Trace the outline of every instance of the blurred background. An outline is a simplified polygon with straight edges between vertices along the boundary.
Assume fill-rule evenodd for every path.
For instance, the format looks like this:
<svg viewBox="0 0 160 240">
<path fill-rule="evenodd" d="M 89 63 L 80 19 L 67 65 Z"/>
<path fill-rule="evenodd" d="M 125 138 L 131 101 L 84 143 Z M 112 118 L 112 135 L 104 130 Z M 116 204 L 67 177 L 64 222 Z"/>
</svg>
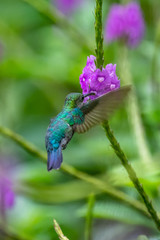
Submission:
<svg viewBox="0 0 160 240">
<path fill-rule="evenodd" d="M 47 127 L 51 118 L 59 113 L 63 106 L 66 95 L 71 92 L 81 92 L 79 77 L 86 63 L 87 58 L 90 54 L 94 55 L 95 44 L 94 27 L 94 18 L 95 0 L 89 0 L 77 1 L 73 7 L 65 9 L 65 4 L 58 5 L 58 1 L 40 0 L 0 0 L 0 125 L 8 127 L 35 145 L 41 150 L 45 150 L 44 141 Z M 97 240 L 126 240 L 135 240 L 140 235 L 145 235 L 151 239 L 158 239 L 158 232 L 153 222 L 142 213 L 118 199 L 104 193 L 93 185 L 77 179 L 60 170 L 47 172 L 46 164 L 27 153 L 11 140 L 0 136 L 0 170 L 9 182 L 10 193 L 9 202 L 4 212 L 1 205 L 1 219 L 3 223 L 0 228 L 0 239 L 43 240 L 49 240 L 58 239 L 53 227 L 53 218 L 57 220 L 66 236 L 70 239 L 84 239 L 86 216 L 89 194 L 94 193 L 95 203 L 93 211 L 93 235 L 92 239 Z M 145 140 L 148 153 L 151 157 L 151 161 L 142 161 L 138 148 L 139 143 L 135 136 L 133 122 L 128 116 L 126 109 L 123 105 L 110 120 L 111 126 L 129 160 L 133 165 L 146 191 L 152 200 L 156 210 L 160 211 L 160 120 L 160 18 L 160 0 L 142 0 L 138 2 L 141 6 L 146 25 L 146 32 L 143 40 L 137 48 L 128 50 L 128 61 L 130 65 L 130 74 L 136 90 L 139 114 L 145 134 Z M 109 143 L 101 126 L 97 126 L 85 134 L 75 135 L 63 153 L 64 162 L 84 172 L 104 181 L 111 186 L 125 193 L 131 198 L 143 202 L 130 181 Z M 117 42 L 107 45 L 104 41 L 104 49 L 105 65 L 109 63 L 117 64 L 117 76 L 120 77 L 120 63 L 121 45 Z M 103 9 L 103 27 L 105 23 L 111 4 L 121 2 L 119 1 L 104 0 Z M 3 230 L 7 233 L 8 237 L 2 234 Z"/>
</svg>

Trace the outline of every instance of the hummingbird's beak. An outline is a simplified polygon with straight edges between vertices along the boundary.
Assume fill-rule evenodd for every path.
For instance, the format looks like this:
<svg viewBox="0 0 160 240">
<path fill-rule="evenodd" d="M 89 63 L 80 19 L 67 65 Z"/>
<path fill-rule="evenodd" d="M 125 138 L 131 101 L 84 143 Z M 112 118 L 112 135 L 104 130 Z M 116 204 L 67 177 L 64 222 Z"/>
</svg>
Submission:
<svg viewBox="0 0 160 240">
<path fill-rule="evenodd" d="M 84 98 L 90 96 L 91 95 L 95 95 L 95 93 L 91 92 L 92 93 L 84 94 L 83 96 Z"/>
</svg>

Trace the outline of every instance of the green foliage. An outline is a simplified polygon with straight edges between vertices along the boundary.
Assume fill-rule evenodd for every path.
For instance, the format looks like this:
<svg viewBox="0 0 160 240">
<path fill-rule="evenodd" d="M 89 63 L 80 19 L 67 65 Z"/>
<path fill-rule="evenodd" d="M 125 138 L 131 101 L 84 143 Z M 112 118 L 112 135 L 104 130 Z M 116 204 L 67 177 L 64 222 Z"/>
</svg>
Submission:
<svg viewBox="0 0 160 240">
<path fill-rule="evenodd" d="M 148 238 L 146 236 L 142 235 L 138 237 L 137 240 L 148 240 Z"/>
<path fill-rule="evenodd" d="M 114 220 L 127 223 L 127 224 L 140 225 L 148 226 L 149 227 L 153 227 L 153 223 L 151 223 L 151 221 L 141 214 L 133 209 L 130 208 L 126 206 L 116 202 L 113 199 L 109 201 L 107 199 L 104 201 L 97 201 L 94 208 L 93 213 L 94 218 L 103 219 Z M 85 215 L 87 210 L 86 207 L 84 207 L 78 211 L 78 215 L 83 216 Z"/>
</svg>

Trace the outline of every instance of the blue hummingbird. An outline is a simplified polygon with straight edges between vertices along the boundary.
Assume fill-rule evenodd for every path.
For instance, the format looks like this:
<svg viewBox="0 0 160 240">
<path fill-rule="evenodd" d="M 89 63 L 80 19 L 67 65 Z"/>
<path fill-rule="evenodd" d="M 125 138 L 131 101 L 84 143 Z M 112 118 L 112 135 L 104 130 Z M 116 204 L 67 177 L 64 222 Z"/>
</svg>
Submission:
<svg viewBox="0 0 160 240">
<path fill-rule="evenodd" d="M 130 86 L 126 86 L 110 92 L 99 97 L 93 100 L 84 101 L 87 96 L 94 95 L 94 93 L 83 94 L 79 93 L 71 93 L 67 95 L 64 106 L 62 110 L 55 118 L 51 119 L 50 124 L 47 130 L 45 141 L 46 145 L 46 149 L 48 154 L 48 160 L 47 165 L 48 171 L 55 169 L 59 169 L 61 165 L 63 159 L 62 154 L 62 150 L 64 150 L 71 139 L 75 132 L 79 133 L 83 133 L 87 131 L 92 127 L 100 123 L 109 118 L 112 113 L 117 109 L 130 90 Z"/>
</svg>

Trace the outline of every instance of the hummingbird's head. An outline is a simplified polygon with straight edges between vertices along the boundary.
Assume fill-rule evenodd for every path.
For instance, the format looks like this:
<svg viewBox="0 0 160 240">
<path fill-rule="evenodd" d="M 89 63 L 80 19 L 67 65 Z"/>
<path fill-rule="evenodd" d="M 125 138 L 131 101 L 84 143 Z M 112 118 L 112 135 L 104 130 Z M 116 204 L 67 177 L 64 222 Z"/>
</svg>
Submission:
<svg viewBox="0 0 160 240">
<path fill-rule="evenodd" d="M 86 96 L 87 97 L 91 95 L 94 95 L 94 93 L 83 94 L 79 93 L 71 93 L 67 95 L 65 101 L 65 105 L 64 105 L 65 107 L 74 108 L 80 106 L 83 102 Z"/>
</svg>

